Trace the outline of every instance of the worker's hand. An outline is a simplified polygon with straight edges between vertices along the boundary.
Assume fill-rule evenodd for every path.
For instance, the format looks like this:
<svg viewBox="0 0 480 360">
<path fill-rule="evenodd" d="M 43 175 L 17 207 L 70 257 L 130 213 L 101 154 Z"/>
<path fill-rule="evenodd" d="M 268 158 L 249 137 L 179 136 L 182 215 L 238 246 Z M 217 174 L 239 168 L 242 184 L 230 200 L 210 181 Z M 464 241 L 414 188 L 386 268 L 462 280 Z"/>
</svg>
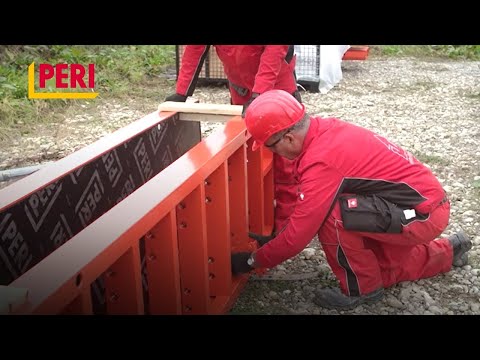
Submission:
<svg viewBox="0 0 480 360">
<path fill-rule="evenodd" d="M 275 238 L 275 235 L 271 234 L 272 235 L 262 235 L 250 232 L 248 234 L 249 238 L 256 240 L 260 247 L 264 245 L 274 238 Z"/>
<path fill-rule="evenodd" d="M 247 261 L 250 258 L 251 252 L 241 252 L 237 253 L 231 254 L 231 266 L 232 274 L 234 275 L 238 275 L 249 272 L 249 271 L 254 270 L 252 266 L 248 265 Z"/>
<path fill-rule="evenodd" d="M 176 93 L 169 96 L 164 100 L 166 101 L 181 102 L 185 102 L 187 98 L 187 96 L 181 95 L 177 93 Z"/>
<path fill-rule="evenodd" d="M 243 106 L 242 114 L 242 118 L 245 118 L 246 112 L 248 107 L 255 98 L 259 96 L 259 94 L 257 93 L 252 93 L 252 95 L 251 97 Z"/>
</svg>

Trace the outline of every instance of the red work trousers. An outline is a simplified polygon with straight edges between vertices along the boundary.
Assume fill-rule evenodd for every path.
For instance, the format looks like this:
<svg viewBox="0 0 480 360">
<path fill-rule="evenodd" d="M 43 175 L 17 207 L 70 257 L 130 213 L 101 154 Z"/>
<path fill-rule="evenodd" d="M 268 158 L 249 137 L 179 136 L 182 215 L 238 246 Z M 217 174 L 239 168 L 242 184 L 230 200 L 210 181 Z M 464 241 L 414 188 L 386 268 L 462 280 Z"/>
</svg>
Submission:
<svg viewBox="0 0 480 360">
<path fill-rule="evenodd" d="M 399 234 L 385 233 L 357 232 L 344 230 L 338 200 L 335 207 L 318 233 L 319 239 L 331 269 L 340 283 L 341 290 L 345 295 L 356 296 L 367 294 L 381 287 L 385 288 L 403 281 L 409 281 L 432 277 L 440 273 L 448 272 L 451 268 L 453 257 L 453 250 L 447 238 L 437 238 L 448 225 L 450 213 L 450 205 L 448 201 L 438 206 L 425 221 L 415 221 L 403 227 L 403 231 Z"/>
</svg>

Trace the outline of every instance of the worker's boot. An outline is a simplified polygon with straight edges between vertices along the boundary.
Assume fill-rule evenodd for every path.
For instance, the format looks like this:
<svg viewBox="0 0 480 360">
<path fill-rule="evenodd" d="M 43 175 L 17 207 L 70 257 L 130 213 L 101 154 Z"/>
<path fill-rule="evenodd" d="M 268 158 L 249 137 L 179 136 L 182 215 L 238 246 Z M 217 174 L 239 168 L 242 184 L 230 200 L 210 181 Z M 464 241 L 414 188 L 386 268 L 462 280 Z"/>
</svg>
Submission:
<svg viewBox="0 0 480 360">
<path fill-rule="evenodd" d="M 317 291 L 315 296 L 313 302 L 318 305 L 325 308 L 341 310 L 349 310 L 354 308 L 362 304 L 368 304 L 376 302 L 382 299 L 384 295 L 384 289 L 380 288 L 370 293 L 360 296 L 347 296 L 342 293 L 339 288 L 330 289 L 332 288 L 325 288 Z"/>
<path fill-rule="evenodd" d="M 460 232 L 454 234 L 448 237 L 448 239 L 453 249 L 453 258 L 452 265 L 458 267 L 465 266 L 468 262 L 468 251 L 472 248 L 472 243 L 464 232 L 460 230 Z"/>
</svg>

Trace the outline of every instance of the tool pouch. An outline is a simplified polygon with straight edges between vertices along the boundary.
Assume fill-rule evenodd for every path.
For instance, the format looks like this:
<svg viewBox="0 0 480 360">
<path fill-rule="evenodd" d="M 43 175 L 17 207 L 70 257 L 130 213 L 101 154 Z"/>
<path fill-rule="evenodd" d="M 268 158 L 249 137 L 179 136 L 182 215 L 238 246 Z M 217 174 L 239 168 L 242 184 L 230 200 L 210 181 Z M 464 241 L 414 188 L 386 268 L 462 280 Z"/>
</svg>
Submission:
<svg viewBox="0 0 480 360">
<path fill-rule="evenodd" d="M 405 222 L 405 216 L 402 209 L 398 207 L 394 204 L 376 195 L 341 195 L 339 198 L 341 213 L 344 229 L 351 231 L 383 233 L 402 233 L 402 222 Z"/>
</svg>

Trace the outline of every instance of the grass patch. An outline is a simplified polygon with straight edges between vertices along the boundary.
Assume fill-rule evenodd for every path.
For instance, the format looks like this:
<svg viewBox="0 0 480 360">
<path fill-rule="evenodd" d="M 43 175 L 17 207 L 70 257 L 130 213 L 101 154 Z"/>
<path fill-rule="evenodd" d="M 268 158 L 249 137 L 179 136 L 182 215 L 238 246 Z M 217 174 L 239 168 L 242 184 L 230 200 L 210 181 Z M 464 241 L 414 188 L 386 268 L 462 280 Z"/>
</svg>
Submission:
<svg viewBox="0 0 480 360">
<path fill-rule="evenodd" d="M 473 184 L 473 196 L 474 198 L 477 202 L 480 201 L 480 181 L 474 181 Z"/>
<path fill-rule="evenodd" d="M 480 180 L 474 180 L 472 184 L 472 186 L 475 190 L 476 189 L 480 191 Z"/>
<path fill-rule="evenodd" d="M 435 84 L 431 81 L 420 81 L 422 80 L 415 82 L 415 84 L 413 84 L 413 88 L 425 90 L 427 90 L 431 89 L 435 87 Z"/>
<path fill-rule="evenodd" d="M 370 48 L 369 55 L 373 56 L 384 57 L 431 57 L 451 59 L 457 59 L 480 60 L 480 45 L 369 45 Z"/>
<path fill-rule="evenodd" d="M 169 68 L 175 66 L 175 45 L 150 46 L 146 45 L 117 45 L 113 46 L 91 45 L 80 45 L 70 46 L 58 45 L 48 46 L 44 45 L 32 46 L 24 46 L 5 46 L 0 48 L 0 125 L 1 133 L 18 130 L 19 126 L 27 126 L 35 123 L 56 121 L 62 118 L 67 110 L 89 102 L 93 105 L 112 98 L 126 98 L 163 96 L 161 88 L 173 88 L 175 82 L 164 79 L 160 76 Z M 63 63 L 95 64 L 95 91 L 100 93 L 95 100 L 28 99 L 28 85 L 27 68 L 33 61 L 36 65 L 44 62 L 52 65 Z M 56 91 L 54 82 L 49 82 L 45 90 L 40 90 L 48 92 Z"/>
<path fill-rule="evenodd" d="M 23 134 L 31 133 L 35 124 L 62 121 L 68 113 L 84 112 L 88 110 L 94 111 L 100 104 L 113 100 L 127 101 L 131 104 L 141 103 L 158 104 L 163 100 L 168 92 L 174 91 L 175 81 L 165 77 L 166 72 L 174 73 L 175 61 L 175 45 L 50 45 L 9 45 L 0 47 L 0 140 L 12 139 Z M 27 68 L 33 61 L 37 64 L 46 63 L 53 65 L 63 63 L 95 64 L 95 91 L 99 92 L 99 96 L 94 100 L 28 99 L 28 83 Z M 461 46 L 451 45 L 432 46 L 420 45 L 409 46 L 403 45 L 372 45 L 371 50 L 372 56 L 436 56 L 458 59 L 480 59 L 480 45 Z M 50 81 L 42 91 L 56 91 L 54 81 Z M 415 86 L 430 89 L 432 84 L 420 83 Z M 480 93 L 469 96 L 475 99 L 480 98 Z M 321 109 L 329 113 L 331 109 Z"/>
<path fill-rule="evenodd" d="M 480 92 L 477 93 L 467 94 L 466 97 L 479 100 L 480 98 Z"/>
<path fill-rule="evenodd" d="M 450 165 L 450 161 L 448 160 L 435 155 L 429 155 L 422 153 L 415 153 L 414 155 L 420 162 L 425 163 L 431 165 L 435 165 L 446 166 Z"/>
</svg>

